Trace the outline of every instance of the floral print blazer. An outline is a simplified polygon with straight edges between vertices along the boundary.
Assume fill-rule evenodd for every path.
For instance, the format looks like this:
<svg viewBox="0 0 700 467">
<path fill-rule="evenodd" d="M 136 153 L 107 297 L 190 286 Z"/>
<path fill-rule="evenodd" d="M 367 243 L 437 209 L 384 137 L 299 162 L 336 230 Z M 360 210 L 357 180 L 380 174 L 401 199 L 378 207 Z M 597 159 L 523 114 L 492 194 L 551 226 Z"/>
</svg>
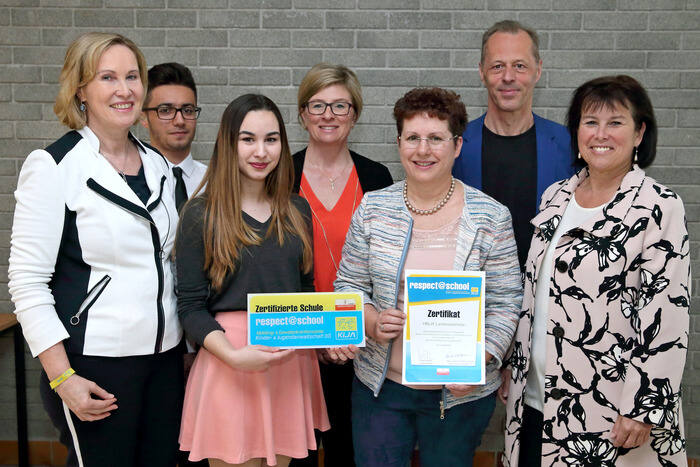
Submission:
<svg viewBox="0 0 700 467">
<path fill-rule="evenodd" d="M 549 307 L 547 316 L 546 355 L 542 465 L 599 466 L 686 465 L 685 442 L 681 407 L 680 386 L 688 345 L 690 257 L 684 205 L 676 194 L 645 175 L 644 171 L 635 166 L 624 178 L 614 198 L 592 219 L 562 236 L 553 255 L 552 277 L 549 284 L 538 284 L 549 289 Z M 535 230 L 526 264 L 524 299 L 519 324 L 508 362 L 512 375 L 507 406 L 505 465 L 518 466 L 520 429 L 522 425 L 523 397 L 530 359 L 531 328 L 540 262 L 576 187 L 589 175 L 585 168 L 571 178 L 554 184 L 545 191 L 538 215 L 532 220 Z M 644 445 L 633 449 L 615 448 L 608 435 L 619 414 L 652 425 L 650 440 Z"/>
</svg>

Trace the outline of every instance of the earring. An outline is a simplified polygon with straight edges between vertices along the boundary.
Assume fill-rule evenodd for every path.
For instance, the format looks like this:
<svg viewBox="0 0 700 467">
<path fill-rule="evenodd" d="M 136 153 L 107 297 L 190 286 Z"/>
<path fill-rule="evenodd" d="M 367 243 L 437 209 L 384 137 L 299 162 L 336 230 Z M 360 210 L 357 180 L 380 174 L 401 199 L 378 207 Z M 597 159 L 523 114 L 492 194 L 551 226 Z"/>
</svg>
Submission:
<svg viewBox="0 0 700 467">
<path fill-rule="evenodd" d="M 79 106 L 79 110 L 82 112 L 84 112 L 86 111 L 86 107 L 85 102 L 81 102 Z"/>
<path fill-rule="evenodd" d="M 633 162 L 636 163 L 638 162 L 638 148 L 636 145 L 634 148 L 634 153 Z"/>
<path fill-rule="evenodd" d="M 577 159 L 579 159 L 579 161 L 582 157 L 580 152 L 579 151 L 577 155 Z"/>
</svg>

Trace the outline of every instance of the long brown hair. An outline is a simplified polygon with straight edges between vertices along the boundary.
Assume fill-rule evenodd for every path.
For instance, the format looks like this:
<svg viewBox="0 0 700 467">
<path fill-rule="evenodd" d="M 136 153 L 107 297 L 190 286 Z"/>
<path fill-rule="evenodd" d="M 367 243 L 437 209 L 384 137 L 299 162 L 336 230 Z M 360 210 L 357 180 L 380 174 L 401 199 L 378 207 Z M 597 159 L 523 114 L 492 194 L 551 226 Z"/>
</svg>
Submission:
<svg viewBox="0 0 700 467">
<path fill-rule="evenodd" d="M 271 201 L 271 221 L 265 236 L 276 235 L 280 245 L 284 244 L 286 233 L 298 236 L 303 241 L 303 252 L 302 271 L 307 273 L 311 270 L 313 258 L 308 223 L 291 201 L 294 176 L 293 165 L 285 127 L 280 111 L 273 101 L 261 94 L 246 94 L 237 98 L 228 105 L 223 114 L 212 156 L 204 178 L 196 193 L 204 189 L 205 212 L 204 217 L 204 267 L 215 290 L 221 289 L 226 274 L 233 271 L 242 247 L 261 244 L 262 237 L 243 220 L 241 204 L 241 178 L 238 162 L 238 141 L 241 124 L 248 112 L 263 110 L 273 112 L 278 122 L 282 147 L 278 165 L 265 179 L 265 190 Z"/>
</svg>

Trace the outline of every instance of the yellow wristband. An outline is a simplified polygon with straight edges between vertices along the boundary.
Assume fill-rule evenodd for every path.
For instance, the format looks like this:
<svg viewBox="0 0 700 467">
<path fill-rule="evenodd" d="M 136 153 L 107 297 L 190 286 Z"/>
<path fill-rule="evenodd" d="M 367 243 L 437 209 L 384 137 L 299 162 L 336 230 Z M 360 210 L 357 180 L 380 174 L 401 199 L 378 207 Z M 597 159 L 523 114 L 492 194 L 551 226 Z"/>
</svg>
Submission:
<svg viewBox="0 0 700 467">
<path fill-rule="evenodd" d="M 53 391 L 54 390 L 61 384 L 71 376 L 76 373 L 75 372 L 72 368 L 68 368 L 65 372 L 50 382 L 50 387 Z"/>
</svg>

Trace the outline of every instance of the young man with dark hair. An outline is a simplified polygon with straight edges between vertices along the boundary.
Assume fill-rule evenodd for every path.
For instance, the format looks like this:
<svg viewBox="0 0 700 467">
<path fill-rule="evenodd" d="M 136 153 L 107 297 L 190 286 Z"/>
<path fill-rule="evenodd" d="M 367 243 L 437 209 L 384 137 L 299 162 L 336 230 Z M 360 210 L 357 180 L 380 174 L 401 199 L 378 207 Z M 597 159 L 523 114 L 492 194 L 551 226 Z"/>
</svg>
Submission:
<svg viewBox="0 0 700 467">
<path fill-rule="evenodd" d="M 197 119 L 201 110 L 197 105 L 197 90 L 191 71 L 182 64 L 172 62 L 155 65 L 148 72 L 148 87 L 140 123 L 149 131 L 151 145 L 163 154 L 169 162 L 175 178 L 175 199 L 178 212 L 190 196 L 194 193 L 204 176 L 207 166 L 193 159 L 191 152 L 191 146 L 195 136 Z M 189 452 L 179 451 L 178 467 L 205 467 L 209 465 L 206 459 L 198 462 L 188 461 Z M 194 347 L 188 344 L 189 353 L 184 356 L 186 376 L 195 358 Z"/>
<path fill-rule="evenodd" d="M 178 63 L 164 63 L 153 66 L 148 72 L 148 88 L 140 123 L 149 131 L 151 144 L 165 156 L 171 164 L 176 183 L 175 192 L 176 204 L 179 211 L 184 203 L 194 192 L 199 185 L 206 171 L 206 165 L 194 160 L 191 153 L 191 146 L 195 136 L 197 120 L 201 109 L 197 105 L 197 90 L 192 74 L 188 68 Z"/>
</svg>

